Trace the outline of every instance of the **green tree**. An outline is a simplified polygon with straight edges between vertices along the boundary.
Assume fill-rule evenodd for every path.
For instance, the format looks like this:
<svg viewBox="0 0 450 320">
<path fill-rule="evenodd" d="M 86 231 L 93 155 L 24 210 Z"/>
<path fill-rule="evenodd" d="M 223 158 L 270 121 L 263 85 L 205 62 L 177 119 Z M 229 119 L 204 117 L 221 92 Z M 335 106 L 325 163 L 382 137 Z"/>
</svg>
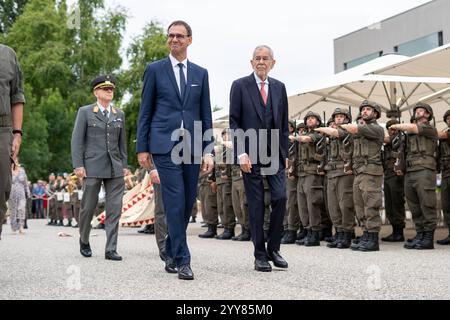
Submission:
<svg viewBox="0 0 450 320">
<path fill-rule="evenodd" d="M 24 128 L 27 131 L 22 148 L 21 160 L 27 164 L 30 176 L 44 179 L 49 171 L 71 171 L 70 138 L 76 113 L 79 107 L 95 101 L 90 85 L 92 79 L 102 73 L 116 73 L 120 75 L 121 58 L 120 49 L 126 21 L 126 11 L 119 7 L 113 10 L 105 10 L 103 0 L 80 0 L 77 5 L 80 13 L 79 25 L 70 25 L 71 14 L 65 0 L 28 0 L 23 12 L 8 31 L 5 42 L 16 50 L 24 73 L 27 101 Z M 118 94 L 118 102 L 121 96 L 120 90 Z M 41 156 L 40 152 L 45 152 L 45 156 Z"/>
<path fill-rule="evenodd" d="M 24 7 L 28 0 L 0 0 L 0 34 L 6 34 L 17 18 L 19 16 L 22 14 Z"/>
<path fill-rule="evenodd" d="M 126 117 L 127 126 L 127 144 L 129 160 L 129 164 L 134 166 L 138 165 L 135 152 L 135 145 L 137 126 L 141 97 L 143 75 L 147 64 L 161 59 L 167 56 L 169 52 L 166 42 L 166 34 L 164 28 L 156 21 L 151 21 L 144 29 L 143 34 L 135 38 L 131 44 L 127 52 L 130 64 L 129 68 L 122 76 L 122 83 L 130 90 L 127 92 L 129 100 L 124 105 L 124 109 Z"/>
</svg>

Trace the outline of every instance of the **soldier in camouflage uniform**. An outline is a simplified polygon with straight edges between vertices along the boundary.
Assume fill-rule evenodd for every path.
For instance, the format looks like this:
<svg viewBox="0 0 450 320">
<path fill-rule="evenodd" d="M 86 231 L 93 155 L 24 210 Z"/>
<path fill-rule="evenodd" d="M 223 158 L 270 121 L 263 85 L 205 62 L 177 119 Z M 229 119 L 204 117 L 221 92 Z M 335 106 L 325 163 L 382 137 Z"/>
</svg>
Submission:
<svg viewBox="0 0 450 320">
<path fill-rule="evenodd" d="M 393 228 L 393 233 L 386 237 L 382 238 L 382 241 L 389 242 L 405 242 L 404 236 L 405 220 L 406 217 L 405 210 L 404 179 L 404 174 L 398 175 L 394 170 L 398 155 L 397 155 L 399 147 L 393 146 L 392 142 L 398 137 L 395 131 L 390 127 L 400 122 L 395 120 L 391 120 L 386 123 L 386 128 L 388 131 L 388 135 L 385 140 L 383 156 L 384 172 L 384 185 L 385 207 L 386 215 Z"/>
<path fill-rule="evenodd" d="M 243 177 L 241 169 L 239 165 L 232 165 L 232 193 L 233 209 L 240 225 L 242 230 L 240 235 L 231 239 L 234 241 L 250 241 L 251 237 L 249 221 L 248 208 L 245 192 Z"/>
<path fill-rule="evenodd" d="M 395 130 L 403 131 L 407 134 L 406 145 L 406 160 L 405 193 L 407 202 L 412 214 L 416 230 L 416 237 L 403 246 L 407 249 L 425 250 L 434 249 L 434 233 L 437 225 L 436 196 L 436 175 L 437 165 L 436 158 L 438 138 L 437 130 L 430 123 L 433 118 L 433 109 L 428 105 L 423 103 L 419 103 L 414 106 L 415 124 L 397 124 L 390 127 Z"/>
<path fill-rule="evenodd" d="M 227 148 L 224 144 L 218 148 L 221 150 L 216 155 L 216 159 L 219 159 L 218 163 L 215 167 L 217 190 L 217 203 L 218 211 L 221 221 L 224 226 L 224 232 L 215 238 L 219 240 L 231 240 L 235 235 L 235 230 L 236 218 L 233 210 L 232 199 L 232 187 L 231 164 L 227 164 L 227 159 L 232 159 L 231 156 L 232 149 Z M 228 129 L 224 129 L 222 133 L 222 138 L 224 142 L 230 141 Z"/>
<path fill-rule="evenodd" d="M 444 114 L 444 123 L 448 126 L 444 131 L 439 133 L 440 143 L 440 167 L 442 176 L 441 185 L 441 200 L 443 211 L 445 224 L 449 230 L 449 236 L 443 240 L 439 240 L 436 242 L 440 245 L 450 245 L 450 141 L 449 137 L 450 125 L 450 109 Z"/>
<path fill-rule="evenodd" d="M 288 165 L 286 169 L 286 181 L 287 203 L 287 208 L 286 212 L 287 218 L 287 229 L 281 241 L 281 244 L 294 244 L 296 240 L 297 236 L 297 232 L 301 225 L 298 207 L 297 198 L 297 188 L 298 178 L 296 169 L 297 165 L 298 142 L 294 141 L 289 141 L 289 158 Z M 290 135 L 296 136 L 296 129 L 295 122 L 290 121 L 289 126 Z"/>
<path fill-rule="evenodd" d="M 360 242 L 351 246 L 352 250 L 366 252 L 379 251 L 379 233 L 381 229 L 381 218 L 380 211 L 382 204 L 382 192 L 383 170 L 381 152 L 384 141 L 384 129 L 376 122 L 381 116 L 381 107 L 375 103 L 365 100 L 360 107 L 360 111 L 364 124 L 355 125 L 351 124 L 341 125 L 342 131 L 339 135 L 346 134 L 352 134 L 354 140 L 353 144 L 352 171 L 355 176 L 353 186 L 353 196 L 355 209 L 359 219 L 363 224 L 364 233 Z"/>
<path fill-rule="evenodd" d="M 342 125 L 351 123 L 352 119 L 350 113 L 338 107 L 334 112 L 332 118 L 336 126 L 329 128 L 318 128 L 316 131 L 329 136 L 329 151 L 327 155 L 327 163 L 325 167 L 327 174 L 327 184 L 326 191 L 328 208 L 336 231 L 335 239 L 326 246 L 330 248 L 348 249 L 351 245 L 351 240 L 355 225 L 355 214 L 353 196 L 353 188 L 354 178 L 353 171 L 351 167 L 351 159 L 353 152 L 353 140 L 351 135 L 341 130 L 341 134 L 337 128 Z"/>
<path fill-rule="evenodd" d="M 323 138 L 319 133 L 313 130 L 321 126 L 322 120 L 319 114 L 312 112 L 308 112 L 304 119 L 304 122 L 308 128 L 306 132 L 302 135 L 293 139 L 299 141 L 298 154 L 298 165 L 297 169 L 298 181 L 297 190 L 298 204 L 302 225 L 308 229 L 308 234 L 305 240 L 295 242 L 299 245 L 304 245 L 309 247 L 320 246 L 321 217 L 324 210 L 324 199 L 323 190 L 324 176 L 319 174 L 317 169 L 320 163 L 317 153 L 316 148 L 317 143 Z"/>
<path fill-rule="evenodd" d="M 213 238 L 217 235 L 218 216 L 217 205 L 217 187 L 215 181 L 215 174 L 206 174 L 201 171 L 199 179 L 199 196 L 201 204 L 201 210 L 203 221 L 207 224 L 208 230 L 204 234 L 200 234 L 199 237 L 208 239 Z"/>
</svg>

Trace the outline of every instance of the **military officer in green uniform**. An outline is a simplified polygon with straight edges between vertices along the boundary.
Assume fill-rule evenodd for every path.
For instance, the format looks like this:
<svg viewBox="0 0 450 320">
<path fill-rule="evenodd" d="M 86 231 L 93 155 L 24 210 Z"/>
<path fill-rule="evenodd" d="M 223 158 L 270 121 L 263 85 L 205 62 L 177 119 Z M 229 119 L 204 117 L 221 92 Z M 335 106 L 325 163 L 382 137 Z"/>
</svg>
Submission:
<svg viewBox="0 0 450 320">
<path fill-rule="evenodd" d="M 47 191 L 48 203 L 48 215 L 50 219 L 50 220 L 47 225 L 54 226 L 58 225 L 57 224 L 57 201 L 55 192 L 57 191 L 55 190 L 56 184 L 56 177 L 54 173 L 51 173 L 49 176 L 48 187 Z"/>
<path fill-rule="evenodd" d="M 89 239 L 91 228 L 91 223 L 98 200 L 98 195 L 103 182 L 105 189 L 105 197 L 106 217 L 105 228 L 107 239 L 105 251 L 105 259 L 116 261 L 122 260 L 117 251 L 117 243 L 119 224 L 122 211 L 122 201 L 125 187 L 124 176 L 127 167 L 127 157 L 125 131 L 125 117 L 123 112 L 111 105 L 114 95 L 116 80 L 111 76 L 100 76 L 92 81 L 92 87 L 97 103 L 79 108 L 72 136 L 72 163 L 78 178 L 84 179 L 84 187 L 81 207 L 79 227 L 80 231 L 80 253 L 85 257 L 91 257 L 92 253 L 89 243 Z"/>
<path fill-rule="evenodd" d="M 404 242 L 404 236 L 405 220 L 406 216 L 405 211 L 404 180 L 404 173 L 397 174 L 394 169 L 398 158 L 399 145 L 393 147 L 392 142 L 400 138 L 391 127 L 399 122 L 396 120 L 391 120 L 387 122 L 386 127 L 388 134 L 385 138 L 383 157 L 384 173 L 384 185 L 385 207 L 386 215 L 393 228 L 392 234 L 381 239 L 385 242 Z"/>
<path fill-rule="evenodd" d="M 335 128 L 317 128 L 316 131 L 329 136 L 329 151 L 327 155 L 327 163 L 325 167 L 327 174 L 327 191 L 326 195 L 328 207 L 333 224 L 336 230 L 336 234 L 333 241 L 326 246 L 330 248 L 348 249 L 351 245 L 351 240 L 355 225 L 355 214 L 353 196 L 353 189 L 354 177 L 352 168 L 348 165 L 351 160 L 353 152 L 353 139 L 351 135 L 343 130 L 338 130 L 339 126 L 351 123 L 352 119 L 348 111 L 338 108 L 336 108 L 332 116 L 333 120 L 335 124 Z"/>
<path fill-rule="evenodd" d="M 449 137 L 450 125 L 450 109 L 444 115 L 444 123 L 448 126 L 445 130 L 439 133 L 440 145 L 440 165 L 442 177 L 441 184 L 441 200 L 443 211 L 444 217 L 444 221 L 446 225 L 449 230 L 449 236 L 443 240 L 439 240 L 436 242 L 440 245 L 450 245 L 450 141 Z"/>
<path fill-rule="evenodd" d="M 9 198 L 11 190 L 11 163 L 14 162 L 17 166 L 17 158 L 20 148 L 22 140 L 22 132 L 23 110 L 25 102 L 22 79 L 22 73 L 15 52 L 10 48 L 0 43 L 0 239 L 7 209 L 7 202 Z"/>
<path fill-rule="evenodd" d="M 376 122 L 381 116 L 381 109 L 379 105 L 365 100 L 360 107 L 360 111 L 364 124 L 349 124 L 341 125 L 342 129 L 353 135 L 354 140 L 353 144 L 352 171 L 355 176 L 353 186 L 353 196 L 355 209 L 359 220 L 363 225 L 364 233 L 359 243 L 352 245 L 352 250 L 366 252 L 379 251 L 379 233 L 381 229 L 381 218 L 380 211 L 382 204 L 382 192 L 383 170 L 381 153 L 384 140 L 384 129 Z"/>
<path fill-rule="evenodd" d="M 416 236 L 412 241 L 408 241 L 405 245 L 405 249 L 410 249 L 425 250 L 434 249 L 434 233 L 437 225 L 436 196 L 436 177 L 437 163 L 436 159 L 438 140 L 438 134 L 436 129 L 430 123 L 433 118 L 433 110 L 428 104 L 422 103 L 418 103 L 414 106 L 415 124 L 398 124 L 391 126 L 392 129 L 405 132 L 407 135 L 406 152 L 405 193 L 408 206 L 411 211 L 416 231 Z"/>
</svg>

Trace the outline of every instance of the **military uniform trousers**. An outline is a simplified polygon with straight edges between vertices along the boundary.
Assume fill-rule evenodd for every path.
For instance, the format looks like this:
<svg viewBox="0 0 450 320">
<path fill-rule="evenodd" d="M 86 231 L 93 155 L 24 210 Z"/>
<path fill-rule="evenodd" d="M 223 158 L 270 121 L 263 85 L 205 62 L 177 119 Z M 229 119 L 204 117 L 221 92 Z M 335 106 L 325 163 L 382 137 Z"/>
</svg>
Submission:
<svg viewBox="0 0 450 320">
<path fill-rule="evenodd" d="M 210 185 L 206 185 L 202 184 L 199 188 L 199 194 L 201 205 L 201 210 L 203 222 L 209 225 L 217 226 L 218 224 L 217 196 L 217 193 L 214 193 Z"/>
<path fill-rule="evenodd" d="M 163 201 L 162 195 L 161 188 L 160 184 L 153 184 L 154 193 L 155 199 L 155 212 L 154 210 L 155 218 L 155 236 L 160 255 L 166 255 L 165 248 L 165 244 L 167 233 L 167 226 Z"/>
<path fill-rule="evenodd" d="M 354 175 L 346 175 L 333 178 L 327 178 L 327 197 L 328 207 L 333 225 L 340 232 L 353 232 L 355 225 L 355 211 L 353 197 L 353 191 Z"/>
<path fill-rule="evenodd" d="M 302 226 L 300 217 L 299 212 L 297 198 L 297 190 L 298 178 L 296 177 L 286 178 L 287 205 L 288 229 L 288 230 L 293 231 L 297 231 Z"/>
<path fill-rule="evenodd" d="M 322 215 L 324 210 L 324 187 L 323 185 L 324 177 L 319 175 L 306 175 L 298 178 L 297 193 L 297 198 L 300 216 L 303 227 L 309 228 L 313 231 L 319 231 L 323 228 L 321 227 Z"/>
<path fill-rule="evenodd" d="M 382 184 L 383 176 L 376 176 L 362 173 L 355 176 L 353 186 L 353 194 L 354 204 L 358 220 L 362 223 L 364 231 L 371 233 L 379 233 L 381 229 L 381 219 L 380 210 L 382 206 Z"/>
<path fill-rule="evenodd" d="M 427 169 L 418 171 L 408 172 L 405 178 L 405 193 L 407 202 L 412 214 L 412 217 L 415 224 L 416 232 L 427 232 L 436 230 L 437 220 L 436 204 L 437 200 L 436 195 L 436 175 L 435 171 Z"/>
<path fill-rule="evenodd" d="M 62 221 L 63 221 L 63 210 L 64 202 L 62 201 L 57 201 L 56 210 L 56 216 L 57 220 Z"/>
<path fill-rule="evenodd" d="M 124 190 L 124 181 L 123 177 L 105 179 L 93 178 L 88 178 L 85 179 L 82 201 L 81 204 L 80 221 L 79 225 L 81 241 L 86 244 L 89 243 L 89 237 L 91 229 L 91 223 L 98 201 L 98 195 L 103 181 L 106 195 L 105 201 L 106 215 L 105 228 L 107 239 L 105 252 L 116 251 L 119 225 L 122 209 Z"/>
<path fill-rule="evenodd" d="M 404 176 L 397 176 L 395 175 L 384 179 L 385 212 L 387 217 L 392 226 L 397 227 L 400 229 L 405 229 L 405 196 L 404 189 L 405 191 L 404 180 L 405 182 Z"/>
<path fill-rule="evenodd" d="M 233 210 L 232 199 L 232 184 L 231 182 L 232 181 L 216 185 L 218 190 L 217 192 L 217 203 L 218 213 L 220 217 L 221 222 L 225 228 L 233 229 L 235 227 L 236 221 L 235 215 Z"/>
<path fill-rule="evenodd" d="M 448 228 L 450 228 L 450 175 L 449 177 L 443 178 L 441 184 L 441 200 L 444 217 L 444 221 Z"/>
<path fill-rule="evenodd" d="M 12 180 L 11 171 L 11 157 L 10 159 L 12 138 L 11 128 L 0 127 L 0 235 L 1 235 L 3 223 L 5 219 L 7 208 L 6 204 L 9 198 L 11 190 L 11 184 Z"/>
<path fill-rule="evenodd" d="M 247 200 L 246 200 L 244 183 L 243 179 L 238 180 L 232 183 L 232 197 L 233 209 L 240 225 L 247 230 L 250 230 Z"/>
<path fill-rule="evenodd" d="M 328 176 L 326 175 L 324 176 L 324 180 L 323 187 L 324 185 L 323 196 L 324 202 L 323 209 L 321 213 L 321 225 L 322 229 L 328 229 L 326 228 L 332 229 L 333 225 L 328 205 L 327 192 L 328 180 Z"/>
</svg>

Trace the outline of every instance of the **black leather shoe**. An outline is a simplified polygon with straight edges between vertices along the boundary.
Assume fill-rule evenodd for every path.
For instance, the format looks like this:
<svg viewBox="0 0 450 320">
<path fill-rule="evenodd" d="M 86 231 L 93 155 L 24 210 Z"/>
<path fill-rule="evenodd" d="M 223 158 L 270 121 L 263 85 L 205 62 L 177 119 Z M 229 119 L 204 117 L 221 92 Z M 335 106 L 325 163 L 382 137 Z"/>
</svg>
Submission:
<svg viewBox="0 0 450 320">
<path fill-rule="evenodd" d="M 279 253 L 280 252 L 272 251 L 274 252 L 269 252 L 268 255 L 269 261 L 272 261 L 275 267 L 286 269 L 288 268 L 288 264 L 282 257 Z"/>
<path fill-rule="evenodd" d="M 178 269 L 178 278 L 182 280 L 194 280 L 194 275 L 189 264 L 185 264 L 187 265 L 180 266 Z"/>
<path fill-rule="evenodd" d="M 178 273 L 178 269 L 177 271 L 176 265 L 172 258 L 167 257 L 165 261 L 165 271 L 170 274 L 174 274 Z"/>
<path fill-rule="evenodd" d="M 255 270 L 259 272 L 271 272 L 272 270 L 272 268 L 268 261 L 256 259 L 255 262 Z"/>
<path fill-rule="evenodd" d="M 92 256 L 92 252 L 89 243 L 87 244 L 82 243 L 81 239 L 79 240 L 80 246 L 80 251 L 81 255 L 87 258 Z"/>
<path fill-rule="evenodd" d="M 106 252 L 105 255 L 105 259 L 107 260 L 118 261 L 122 261 L 122 257 L 117 254 L 117 252 L 113 251 L 109 251 L 111 252 Z"/>
</svg>

